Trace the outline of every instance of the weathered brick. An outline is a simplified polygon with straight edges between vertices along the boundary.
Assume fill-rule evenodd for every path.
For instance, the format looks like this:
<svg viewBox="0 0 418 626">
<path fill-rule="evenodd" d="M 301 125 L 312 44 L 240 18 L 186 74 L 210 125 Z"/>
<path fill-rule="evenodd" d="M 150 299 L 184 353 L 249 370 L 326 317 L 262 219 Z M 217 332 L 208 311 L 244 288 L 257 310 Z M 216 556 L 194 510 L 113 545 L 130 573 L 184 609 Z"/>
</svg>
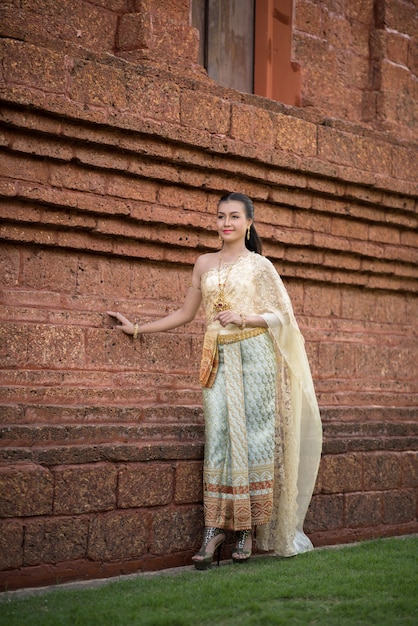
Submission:
<svg viewBox="0 0 418 626">
<path fill-rule="evenodd" d="M 402 478 L 402 487 L 418 487 L 418 452 L 412 451 L 407 453 L 406 453 L 401 456 Z"/>
<path fill-rule="evenodd" d="M 345 497 L 345 525 L 349 528 L 354 528 L 364 526 L 378 526 L 382 520 L 382 497 L 380 493 L 371 493 L 369 494 L 359 493 L 347 494 Z"/>
<path fill-rule="evenodd" d="M 95 294 L 103 296 L 112 296 L 113 298 L 128 297 L 131 292 L 132 286 L 132 282 L 131 265 L 129 261 L 122 259 L 108 259 L 98 256 L 91 258 L 83 255 L 78 260 L 78 266 L 76 270 L 77 293 L 81 295 L 90 294 Z"/>
<path fill-rule="evenodd" d="M 151 544 L 150 551 L 153 555 L 161 554 L 163 555 L 173 551 L 183 551 L 193 549 L 197 547 L 201 538 L 204 524 L 202 510 L 200 506 L 193 507 L 180 507 L 173 510 L 163 510 L 156 513 L 153 519 L 153 539 Z"/>
<path fill-rule="evenodd" d="M 322 377 L 337 376 L 349 379 L 354 378 L 356 364 L 354 351 L 351 343 L 342 343 L 321 341 L 318 351 L 318 369 L 321 373 Z"/>
<path fill-rule="evenodd" d="M 82 102 L 87 102 L 93 105 L 102 106 L 109 106 L 118 108 L 124 108 L 127 104 L 127 99 L 125 86 L 126 82 L 125 76 L 123 71 L 109 65 L 101 65 L 83 60 L 75 60 L 69 72 L 69 93 L 74 100 Z"/>
<path fill-rule="evenodd" d="M 106 179 L 102 174 L 80 166 L 72 165 L 58 165 L 57 163 L 51 173 L 50 182 L 53 186 L 79 190 L 89 192 L 100 194 L 105 194 Z"/>
<path fill-rule="evenodd" d="M 334 493 L 360 491 L 362 487 L 362 458 L 358 455 L 335 455 L 324 456 L 321 463 L 321 483 L 323 493 Z"/>
<path fill-rule="evenodd" d="M 127 198 L 144 201 L 145 202 L 155 202 L 157 197 L 158 185 L 155 183 L 144 180 L 138 179 L 132 177 L 115 175 L 110 174 L 107 178 L 107 193 L 113 196 L 117 196 L 123 198 Z"/>
<path fill-rule="evenodd" d="M 386 524 L 397 524 L 410 522 L 416 519 L 416 494 L 412 491 L 401 490 L 397 491 L 391 491 L 383 493 L 383 522 Z"/>
<path fill-rule="evenodd" d="M 227 134 L 230 127 L 230 104 L 226 101 L 216 96 L 205 93 L 200 93 L 193 91 L 183 91 L 181 94 L 181 123 L 186 126 L 220 134 Z"/>
<path fill-rule="evenodd" d="M 277 115 L 275 120 L 276 136 L 276 141 L 275 145 L 276 149 L 291 151 L 293 153 L 302 154 L 306 156 L 314 156 L 317 152 L 317 128 L 315 124 L 294 117 L 282 115 Z"/>
<path fill-rule="evenodd" d="M 0 284 L 7 286 L 17 285 L 19 281 L 20 259 L 19 249 L 10 245 L 2 244 L 4 245 L 0 245 Z"/>
<path fill-rule="evenodd" d="M 344 495 L 325 495 L 319 494 L 313 496 L 309 507 L 305 521 L 305 529 L 307 533 L 339 528 L 343 528 L 344 524 Z"/>
<path fill-rule="evenodd" d="M 159 202 L 164 205 L 179 207 L 196 211 L 205 211 L 207 204 L 207 196 L 199 190 L 198 191 L 171 186 L 160 187 L 158 194 Z"/>
<path fill-rule="evenodd" d="M 22 155 L 16 155 L 8 153 L 1 154 L 2 166 L 2 176 L 8 178 L 19 181 L 20 180 L 26 180 L 41 183 L 47 182 L 48 176 L 48 165 L 43 161 L 36 160 Z"/>
<path fill-rule="evenodd" d="M 133 74 L 126 83 L 126 97 L 128 106 L 139 117 L 160 120 L 170 123 L 180 123 L 180 90 L 176 85 L 167 81 L 162 81 L 157 77 L 146 77 Z M 156 171 L 162 174 L 164 170 L 163 164 L 156 166 Z M 164 178 L 164 176 L 157 176 L 157 178 Z"/>
<path fill-rule="evenodd" d="M 408 65 L 408 54 L 410 43 L 410 38 L 406 35 L 402 33 L 389 32 L 385 32 L 386 53 L 388 59 L 396 63 L 406 66 Z"/>
<path fill-rule="evenodd" d="M 175 502 L 179 504 L 199 502 L 201 501 L 203 496 L 202 483 L 202 463 L 178 463 L 176 467 L 175 482 L 175 491 L 174 496 Z"/>
<path fill-rule="evenodd" d="M 340 316 L 341 306 L 341 291 L 333 286 L 318 286 L 310 285 L 305 291 L 303 310 L 304 315 L 321 316 Z"/>
<path fill-rule="evenodd" d="M 3 77 L 6 82 L 16 83 L 31 88 L 42 89 L 47 92 L 53 92 L 64 93 L 66 85 L 66 74 L 63 55 L 44 47 L 27 44 L 23 42 L 11 39 L 3 39 L 0 43 L 0 49 L 3 60 Z"/>
<path fill-rule="evenodd" d="M 273 147 L 275 143 L 275 136 L 274 123 L 271 115 L 266 111 L 244 105 L 232 105 L 231 128 L 230 133 L 232 138 L 247 143 L 253 142 L 259 144 L 264 144 Z"/>
<path fill-rule="evenodd" d="M 23 525 L 14 521 L 2 520 L 0 523 L 0 569 L 2 570 L 21 567 L 23 560 Z"/>
<path fill-rule="evenodd" d="M 89 535 L 87 555 L 90 559 L 111 561 L 132 558 L 137 558 L 143 555 L 147 552 L 147 548 L 149 531 L 149 513 L 143 511 L 127 512 L 114 512 L 96 516 L 91 520 Z"/>
<path fill-rule="evenodd" d="M 126 13 L 120 16 L 118 23 L 116 45 L 118 50 L 137 50 L 149 48 L 152 44 L 152 29 L 151 14 L 143 10 L 135 13 Z"/>
<path fill-rule="evenodd" d="M 48 518 L 25 522 L 24 553 L 24 565 L 34 565 L 42 563 L 57 563 L 86 557 L 88 530 L 88 518 Z"/>
<path fill-rule="evenodd" d="M 54 481 L 54 515 L 86 513 L 92 511 L 102 511 L 114 509 L 116 502 L 117 469 L 111 466 L 98 465 L 82 467 L 62 467 L 53 469 Z"/>
<path fill-rule="evenodd" d="M 0 489 L 1 493 L 0 502 L 0 514 L 4 517 L 14 517 L 52 514 L 53 490 L 53 480 L 50 472 L 46 469 L 31 465 L 26 465 L 7 468 L 0 468 Z"/>
<path fill-rule="evenodd" d="M 56 367 L 64 368 L 81 366 L 84 362 L 84 330 L 73 325 L 72 327 L 58 326 L 52 327 L 44 325 L 28 325 L 26 329 L 26 363 L 30 366 L 43 367 L 48 366 L 52 363 Z M 15 341 L 14 348 L 16 351 L 18 345 Z"/>
<path fill-rule="evenodd" d="M 22 254 L 22 270 L 20 284 L 24 287 L 29 287 L 39 290 L 47 290 L 56 291 L 58 284 L 61 292 L 65 292 L 74 293 L 76 289 L 77 265 L 77 258 L 55 250 L 35 248 L 32 249 L 28 248 Z"/>
<path fill-rule="evenodd" d="M 298 31 L 302 31 L 311 35 L 318 37 L 322 36 L 321 27 L 321 7 L 312 2 L 309 2 L 305 0 L 298 0 L 295 6 L 295 25 Z"/>
<path fill-rule="evenodd" d="M 388 0 L 385 4 L 385 22 L 386 28 L 400 32 L 412 36 L 416 35 L 416 27 L 418 20 L 416 10 L 414 3 L 406 3 L 401 0 Z"/>
<path fill-rule="evenodd" d="M 174 472 L 171 465 L 150 463 L 148 464 L 143 463 L 137 464 L 129 465 L 119 471 L 118 484 L 118 508 L 124 508 L 141 507 L 163 505 L 169 504 L 173 498 Z"/>
</svg>

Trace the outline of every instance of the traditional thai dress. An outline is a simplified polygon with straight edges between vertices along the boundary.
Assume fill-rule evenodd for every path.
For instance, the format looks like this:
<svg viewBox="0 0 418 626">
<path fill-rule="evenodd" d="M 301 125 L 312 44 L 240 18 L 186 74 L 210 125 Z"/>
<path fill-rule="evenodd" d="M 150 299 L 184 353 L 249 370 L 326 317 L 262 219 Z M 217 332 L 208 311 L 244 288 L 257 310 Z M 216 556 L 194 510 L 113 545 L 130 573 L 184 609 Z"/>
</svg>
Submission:
<svg viewBox="0 0 418 626">
<path fill-rule="evenodd" d="M 288 294 L 272 263 L 263 256 L 249 252 L 234 263 L 211 269 L 201 277 L 201 286 L 207 324 L 200 371 L 205 419 L 204 497 L 205 525 L 234 530 L 242 530 L 257 525 L 257 546 L 282 556 L 290 556 L 313 548 L 312 544 L 303 531 L 303 523 L 315 484 L 322 446 L 321 421 L 303 338 L 296 322 Z M 231 323 L 224 328 L 215 320 L 220 283 L 229 309 L 245 315 L 261 315 L 269 327 L 240 329 Z"/>
</svg>

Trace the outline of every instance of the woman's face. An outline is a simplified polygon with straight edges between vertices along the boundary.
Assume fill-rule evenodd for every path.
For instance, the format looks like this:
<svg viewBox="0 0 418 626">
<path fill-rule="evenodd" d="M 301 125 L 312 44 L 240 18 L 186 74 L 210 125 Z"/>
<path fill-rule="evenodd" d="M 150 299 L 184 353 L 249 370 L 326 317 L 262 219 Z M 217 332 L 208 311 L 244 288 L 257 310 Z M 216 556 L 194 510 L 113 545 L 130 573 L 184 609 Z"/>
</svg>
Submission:
<svg viewBox="0 0 418 626">
<path fill-rule="evenodd" d="M 229 200 L 219 204 L 216 219 L 218 233 L 222 240 L 226 242 L 234 242 L 241 239 L 244 239 L 249 225 L 252 223 L 252 220 L 247 218 L 246 215 L 245 208 L 242 202 L 235 200 Z"/>
</svg>

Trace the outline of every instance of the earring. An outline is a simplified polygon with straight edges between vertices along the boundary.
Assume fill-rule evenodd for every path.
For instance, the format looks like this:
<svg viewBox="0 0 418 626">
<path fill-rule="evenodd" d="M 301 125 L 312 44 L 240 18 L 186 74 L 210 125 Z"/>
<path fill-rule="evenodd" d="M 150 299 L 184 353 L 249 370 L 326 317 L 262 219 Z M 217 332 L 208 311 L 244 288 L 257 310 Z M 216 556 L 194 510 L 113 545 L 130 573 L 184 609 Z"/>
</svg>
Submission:
<svg viewBox="0 0 418 626">
<path fill-rule="evenodd" d="M 249 225 L 247 229 L 247 240 L 251 239 L 250 238 L 250 231 L 251 225 Z"/>
</svg>

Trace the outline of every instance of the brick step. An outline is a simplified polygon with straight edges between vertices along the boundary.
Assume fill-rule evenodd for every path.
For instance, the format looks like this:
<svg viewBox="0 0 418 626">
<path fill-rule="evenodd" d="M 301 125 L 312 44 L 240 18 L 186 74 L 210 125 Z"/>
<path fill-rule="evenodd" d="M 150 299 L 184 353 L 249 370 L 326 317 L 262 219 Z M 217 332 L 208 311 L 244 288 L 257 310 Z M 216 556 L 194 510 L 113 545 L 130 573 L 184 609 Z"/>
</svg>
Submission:
<svg viewBox="0 0 418 626">
<path fill-rule="evenodd" d="M 44 424 L 22 425 L 9 425 L 0 427 L 0 447 L 6 447 L 12 444 L 22 446 L 41 445 L 53 443 L 67 443 L 90 442 L 97 444 L 109 442 L 120 442 L 164 440 L 170 439 L 178 441 L 187 440 L 192 440 L 201 438 L 203 426 L 194 424 L 163 424 L 71 424 L 49 425 Z"/>
<path fill-rule="evenodd" d="M 177 459 L 201 459 L 203 454 L 204 424 L 186 425 L 170 425 L 164 424 L 142 425 L 114 425 L 52 426 L 45 425 L 23 426 L 10 426 L 3 428 L 1 433 L 3 437 L 0 447 L 0 463 L 34 463 L 50 465 L 89 463 L 103 461 L 118 462 Z M 372 422 L 364 424 L 354 423 L 324 423 L 324 454 L 344 454 L 348 452 L 366 453 L 383 451 L 402 452 L 411 452 L 418 451 L 418 422 L 389 423 L 385 422 Z"/>
<path fill-rule="evenodd" d="M 187 381 L 182 388 L 156 387 L 142 380 L 135 386 L 120 386 L 110 385 L 106 388 L 98 387 L 87 388 L 82 385 L 74 386 L 47 385 L 41 386 L 18 386 L 0 387 L 0 403 L 19 404 L 34 403 L 41 404 L 76 405 L 83 404 L 92 406 L 101 405 L 139 405 L 145 402 L 152 404 L 160 403 L 171 404 L 196 404 L 201 402 L 201 388 L 187 388 Z M 182 372 L 177 376 L 182 377 Z"/>
<path fill-rule="evenodd" d="M 31 464 L 50 466 L 108 462 L 112 463 L 181 460 L 201 460 L 203 456 L 203 431 L 202 438 L 188 439 L 182 441 L 176 440 L 134 440 L 127 442 L 70 442 L 66 443 L 56 442 L 40 442 L 31 446 L 11 444 L 0 448 L 0 468 L 4 466 L 10 468 L 11 465 L 19 466 Z"/>
<path fill-rule="evenodd" d="M 0 405 L 0 424 L 6 425 L 39 424 L 57 425 L 84 424 L 109 424 L 174 423 L 188 424 L 203 423 L 203 411 L 201 406 L 197 405 L 156 404 L 150 405 L 83 405 L 19 403 L 5 403 Z"/>
<path fill-rule="evenodd" d="M 125 423 L 67 424 L 17 424 L 0 426 L 0 447 L 5 447 L 12 443 L 21 445 L 46 444 L 55 442 L 68 443 L 74 443 L 82 441 L 90 441 L 95 443 L 118 442 L 137 440 L 165 440 L 169 439 L 180 440 L 201 438 L 203 427 L 201 423 L 190 424 L 154 423 Z M 405 420 L 400 422 L 388 421 L 370 421 L 365 423 L 341 421 L 324 421 L 324 433 L 327 439 L 334 438 L 344 439 L 351 438 L 377 437 L 381 438 L 392 437 L 409 437 L 418 435 L 418 421 L 409 421 Z"/>
</svg>

